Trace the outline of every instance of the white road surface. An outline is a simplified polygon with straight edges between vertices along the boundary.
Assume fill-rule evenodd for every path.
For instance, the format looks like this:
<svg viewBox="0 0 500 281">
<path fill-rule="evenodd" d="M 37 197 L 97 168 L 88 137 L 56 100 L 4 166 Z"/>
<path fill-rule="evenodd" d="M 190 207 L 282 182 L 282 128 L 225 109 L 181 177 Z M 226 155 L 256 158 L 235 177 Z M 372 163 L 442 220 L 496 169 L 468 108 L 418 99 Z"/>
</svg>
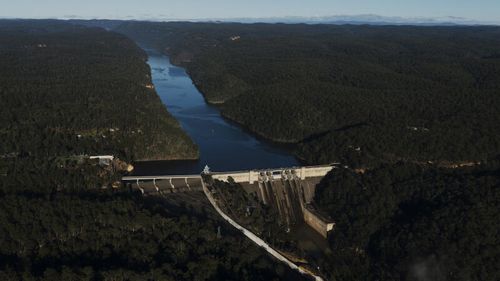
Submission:
<svg viewBox="0 0 500 281">
<path fill-rule="evenodd" d="M 215 200 L 203 181 L 202 180 L 203 189 L 206 196 L 212 205 L 221 216 L 229 223 L 238 230 L 242 231 L 244 235 L 260 247 L 264 248 L 267 252 L 280 261 L 284 263 L 292 269 L 297 271 L 304 275 L 309 276 L 313 278 L 317 281 L 322 281 L 324 280 L 320 277 L 304 270 L 296 265 L 284 256 L 269 246 L 266 242 L 250 231 L 243 227 L 237 223 L 223 212 L 217 205 Z"/>
</svg>

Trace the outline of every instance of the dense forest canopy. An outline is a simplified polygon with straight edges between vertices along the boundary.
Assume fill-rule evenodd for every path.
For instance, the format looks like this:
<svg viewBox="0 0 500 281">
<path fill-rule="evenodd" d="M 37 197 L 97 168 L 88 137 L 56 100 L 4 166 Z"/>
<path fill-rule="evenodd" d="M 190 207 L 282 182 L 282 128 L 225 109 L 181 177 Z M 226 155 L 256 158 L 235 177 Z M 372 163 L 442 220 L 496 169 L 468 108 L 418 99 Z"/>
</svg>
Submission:
<svg viewBox="0 0 500 281">
<path fill-rule="evenodd" d="M 209 102 L 219 104 L 225 116 L 242 124 L 254 132 L 272 140 L 297 144 L 296 155 L 310 163 L 326 163 L 338 161 L 355 166 L 367 166 L 382 162 L 405 160 L 417 162 L 440 162 L 444 165 L 461 164 L 481 161 L 497 155 L 500 150 L 500 136 L 498 132 L 500 121 L 500 56 L 500 27 L 473 27 L 353 26 L 317 25 L 251 24 L 138 23 L 126 22 L 115 29 L 140 41 L 148 42 L 170 55 L 173 62 L 185 66 L 196 84 Z"/>
<path fill-rule="evenodd" d="M 5 196 L 0 199 L 0 279 L 8 281 L 27 280 L 235 280 L 304 280 L 267 256 L 265 252 L 254 245 L 237 232 L 219 220 L 209 217 L 209 209 L 195 215 L 191 214 L 188 208 L 182 210 L 183 215 L 172 215 L 165 211 L 169 208 L 165 200 L 147 201 L 140 196 L 132 196 L 129 192 L 105 194 L 98 192 L 79 196 L 59 194 L 47 198 L 31 198 L 23 196 Z"/>
<path fill-rule="evenodd" d="M 82 155 L 111 154 L 124 160 L 196 158 L 197 148 L 166 110 L 151 85 L 150 70 L 145 61 L 147 56 L 134 42 L 122 35 L 95 28 L 85 28 L 55 21 L 0 21 L 0 280 L 242 280 L 303 280 L 298 275 L 271 259 L 261 250 L 217 218 L 202 194 L 193 200 L 179 201 L 167 198 L 147 198 L 127 190 L 99 189 L 120 178 L 120 162 L 104 168 Z"/>
<path fill-rule="evenodd" d="M 317 187 L 315 205 L 335 220 L 336 226 L 329 238 L 327 256 L 314 262 L 329 280 L 500 280 L 498 218 L 500 203 L 499 121 L 500 29 L 496 27 L 427 27 L 158 23 L 80 21 L 75 23 L 111 27 L 141 42 L 148 43 L 170 55 L 174 63 L 184 65 L 209 102 L 218 103 L 225 115 L 269 139 L 296 144 L 296 154 L 310 163 L 339 162 L 362 169 L 354 170 L 340 166 L 332 171 Z M 0 280 L 291 280 L 300 279 L 218 219 L 208 203 L 196 197 L 182 202 L 167 198 L 146 198 L 127 190 L 95 189 L 119 178 L 114 166 L 111 172 L 80 156 L 84 154 L 113 154 L 125 160 L 196 157 L 196 149 L 150 87 L 151 79 L 144 52 L 123 35 L 57 21 L 0 21 L 0 266 Z M 218 183 L 235 211 L 244 214 L 248 203 L 255 203 L 231 183 Z M 273 230 L 272 219 L 263 207 L 244 219 L 258 232 Z M 280 237 L 265 237 L 287 248 L 295 248 Z M 480 163 L 472 168 L 458 166 Z"/>
<path fill-rule="evenodd" d="M 0 155 L 24 155 L 30 157 L 58 157 L 80 155 L 100 155 L 111 154 L 126 160 L 157 159 L 184 159 L 197 157 L 197 148 L 181 129 L 177 121 L 168 113 L 153 89 L 147 88 L 152 84 L 146 54 L 126 37 L 99 29 L 82 28 L 49 21 L 45 27 L 34 24 L 30 29 L 29 23 L 0 25 L 0 102 L 2 106 L 0 119 L 2 129 L 0 133 Z"/>
<path fill-rule="evenodd" d="M 500 211 L 500 163 L 498 159 L 488 164 L 476 168 L 448 169 L 423 167 L 419 165 L 404 163 L 384 165 L 363 174 L 358 174 L 348 169 L 339 168 L 329 175 L 317 186 L 316 204 L 336 220 L 336 229 L 328 239 L 333 253 L 326 259 L 319 261 L 325 271 L 337 280 L 498 280 L 500 276 L 500 243 L 498 215 Z"/>
<path fill-rule="evenodd" d="M 321 181 L 316 190 L 315 206 L 335 220 L 335 227 L 328 237 L 328 243 L 319 251 L 309 252 L 299 246 L 304 237 L 294 238 L 294 233 L 287 233 L 279 223 L 279 215 L 246 192 L 241 185 L 233 182 L 209 181 L 221 208 L 241 224 L 250 229 L 281 251 L 305 259 L 308 266 L 314 265 L 327 280 L 413 280 L 417 281 L 432 280 L 498 280 L 500 269 L 500 237 L 498 233 L 500 226 L 497 216 L 500 211 L 500 158 L 485 164 L 472 168 L 448 169 L 401 162 L 394 164 L 385 164 L 361 174 L 342 167 L 336 168 Z"/>
<path fill-rule="evenodd" d="M 327 25 L 148 23 L 126 23 L 118 26 L 117 30 L 139 41 L 147 42 L 170 55 L 173 62 L 185 67 L 208 101 L 218 105 L 225 115 L 268 139 L 296 144 L 296 154 L 307 162 L 316 164 L 340 161 L 343 165 L 334 170 L 318 185 L 315 200 L 316 206 L 335 220 L 336 226 L 329 238 L 330 250 L 325 258 L 314 261 L 329 280 L 498 280 L 500 249 L 498 215 L 500 211 L 500 173 L 498 156 L 500 152 L 500 56 L 500 27 L 332 26 Z M 241 208 L 241 195 L 231 201 Z M 359 169 L 344 168 L 344 164 Z"/>
</svg>

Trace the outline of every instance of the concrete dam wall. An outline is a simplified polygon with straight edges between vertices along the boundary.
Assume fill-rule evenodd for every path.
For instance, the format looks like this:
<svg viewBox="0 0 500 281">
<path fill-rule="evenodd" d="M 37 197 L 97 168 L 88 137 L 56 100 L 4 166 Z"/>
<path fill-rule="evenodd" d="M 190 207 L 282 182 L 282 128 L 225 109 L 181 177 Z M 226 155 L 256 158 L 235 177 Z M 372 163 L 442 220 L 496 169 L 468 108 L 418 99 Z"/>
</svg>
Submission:
<svg viewBox="0 0 500 281">
<path fill-rule="evenodd" d="M 219 180 L 226 181 L 228 177 L 232 177 L 235 182 L 240 183 L 248 183 L 252 184 L 255 182 L 260 180 L 264 177 L 275 179 L 281 178 L 282 176 L 293 175 L 298 178 L 304 180 L 308 178 L 318 177 L 322 178 L 335 167 L 332 165 L 324 165 L 322 166 L 313 166 L 285 168 L 264 170 L 236 171 L 238 172 L 220 172 L 210 173 L 213 179 L 217 179 Z"/>
<path fill-rule="evenodd" d="M 133 189 L 138 190 L 144 195 L 153 195 L 183 192 L 202 191 L 202 180 L 200 175 L 188 175 L 184 176 L 168 176 L 146 177 L 125 177 L 122 179 L 129 187 Z"/>
<path fill-rule="evenodd" d="M 304 222 L 314 229 L 325 238 L 335 225 L 330 219 L 323 216 L 316 211 L 311 204 L 314 198 L 316 186 L 327 173 L 334 169 L 335 165 L 326 165 L 322 166 L 298 167 L 276 169 L 208 173 L 214 180 L 227 181 L 231 178 L 235 182 L 240 184 L 247 193 L 253 194 L 264 204 L 273 207 L 279 215 L 279 223 L 289 228 L 296 224 Z M 130 187 L 139 191 L 145 195 L 155 195 L 182 192 L 203 191 L 202 177 L 198 175 L 168 175 L 164 176 L 139 176 L 123 177 L 122 180 Z"/>
<path fill-rule="evenodd" d="M 267 170 L 234 172 L 228 173 L 215 173 L 211 174 L 212 178 L 223 181 L 228 181 L 230 177 L 235 182 L 240 183 L 247 193 L 253 194 L 264 204 L 270 206 L 276 210 L 279 215 L 280 223 L 289 228 L 296 224 L 305 222 L 324 237 L 327 237 L 329 232 L 333 230 L 334 224 L 330 219 L 318 213 L 311 204 L 314 197 L 316 186 L 326 174 L 332 170 L 335 166 L 330 165 L 326 166 L 303 167 Z"/>
</svg>

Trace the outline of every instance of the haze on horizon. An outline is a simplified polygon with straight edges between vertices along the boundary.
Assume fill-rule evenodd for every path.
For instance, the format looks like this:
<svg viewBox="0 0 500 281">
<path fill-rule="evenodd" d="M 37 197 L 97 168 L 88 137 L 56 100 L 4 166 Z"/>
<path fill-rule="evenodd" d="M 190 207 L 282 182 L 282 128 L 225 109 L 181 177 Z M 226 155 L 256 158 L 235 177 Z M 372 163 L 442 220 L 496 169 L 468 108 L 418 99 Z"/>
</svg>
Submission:
<svg viewBox="0 0 500 281">
<path fill-rule="evenodd" d="M 1 9 L 0 18 L 31 18 L 35 19 L 46 18 L 117 19 L 160 20 L 194 20 L 217 19 L 250 18 L 277 18 L 294 16 L 299 17 L 320 17 L 338 15 L 362 15 L 371 14 L 390 17 L 419 18 L 436 18 L 455 17 L 478 21 L 493 23 L 500 23 L 500 0 L 479 0 L 475 1 L 465 0 L 410 0 L 406 1 L 396 0 L 381 0 L 377 1 L 367 0 L 275 0 L 271 1 L 263 0 L 246 1 L 240 0 L 212 0 L 208 1 L 190 0 L 144 0 L 140 2 L 132 0 L 88 0 L 84 1 L 68 0 L 47 0 L 42 3 L 38 0 L 0 0 Z"/>
</svg>

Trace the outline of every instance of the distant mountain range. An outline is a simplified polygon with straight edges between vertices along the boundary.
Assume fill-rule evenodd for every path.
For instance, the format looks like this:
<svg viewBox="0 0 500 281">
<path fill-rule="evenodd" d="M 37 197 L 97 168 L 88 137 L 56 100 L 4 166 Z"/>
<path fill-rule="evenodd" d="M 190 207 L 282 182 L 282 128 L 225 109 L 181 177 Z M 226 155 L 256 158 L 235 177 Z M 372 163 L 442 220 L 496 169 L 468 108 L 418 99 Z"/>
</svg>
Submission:
<svg viewBox="0 0 500 281">
<path fill-rule="evenodd" d="M 134 17 L 129 15 L 125 18 L 116 17 L 115 19 L 96 18 L 96 19 L 81 17 L 73 15 L 69 16 L 65 16 L 57 19 L 76 21 L 92 20 L 104 23 L 108 25 L 114 25 L 120 22 L 128 20 L 135 21 L 149 21 L 162 22 L 179 21 L 202 22 L 229 22 L 252 23 L 277 23 L 296 24 L 300 23 L 311 24 L 347 24 L 360 25 L 364 24 L 373 25 L 419 25 L 423 26 L 450 25 L 500 25 L 500 21 L 483 21 L 451 16 L 445 17 L 417 17 L 411 18 L 382 16 L 373 14 L 353 15 L 339 15 L 315 17 L 303 17 L 299 16 L 279 17 L 265 17 L 259 18 L 255 17 L 227 18 L 182 19 L 176 18 L 171 18 L 165 15 L 149 15 L 151 14 Z"/>
<path fill-rule="evenodd" d="M 362 24 L 383 25 L 387 24 L 406 25 L 500 25 L 500 22 L 471 20 L 466 18 L 449 16 L 450 17 L 440 17 L 436 18 L 430 17 L 417 17 L 413 18 L 395 17 L 389 17 L 370 14 L 366 14 L 364 15 L 339 15 L 319 17 L 287 17 L 265 18 L 242 18 L 222 19 L 212 20 L 210 21 L 231 22 L 256 23 L 256 22 L 269 23 L 296 23 L 319 24 Z"/>
</svg>

